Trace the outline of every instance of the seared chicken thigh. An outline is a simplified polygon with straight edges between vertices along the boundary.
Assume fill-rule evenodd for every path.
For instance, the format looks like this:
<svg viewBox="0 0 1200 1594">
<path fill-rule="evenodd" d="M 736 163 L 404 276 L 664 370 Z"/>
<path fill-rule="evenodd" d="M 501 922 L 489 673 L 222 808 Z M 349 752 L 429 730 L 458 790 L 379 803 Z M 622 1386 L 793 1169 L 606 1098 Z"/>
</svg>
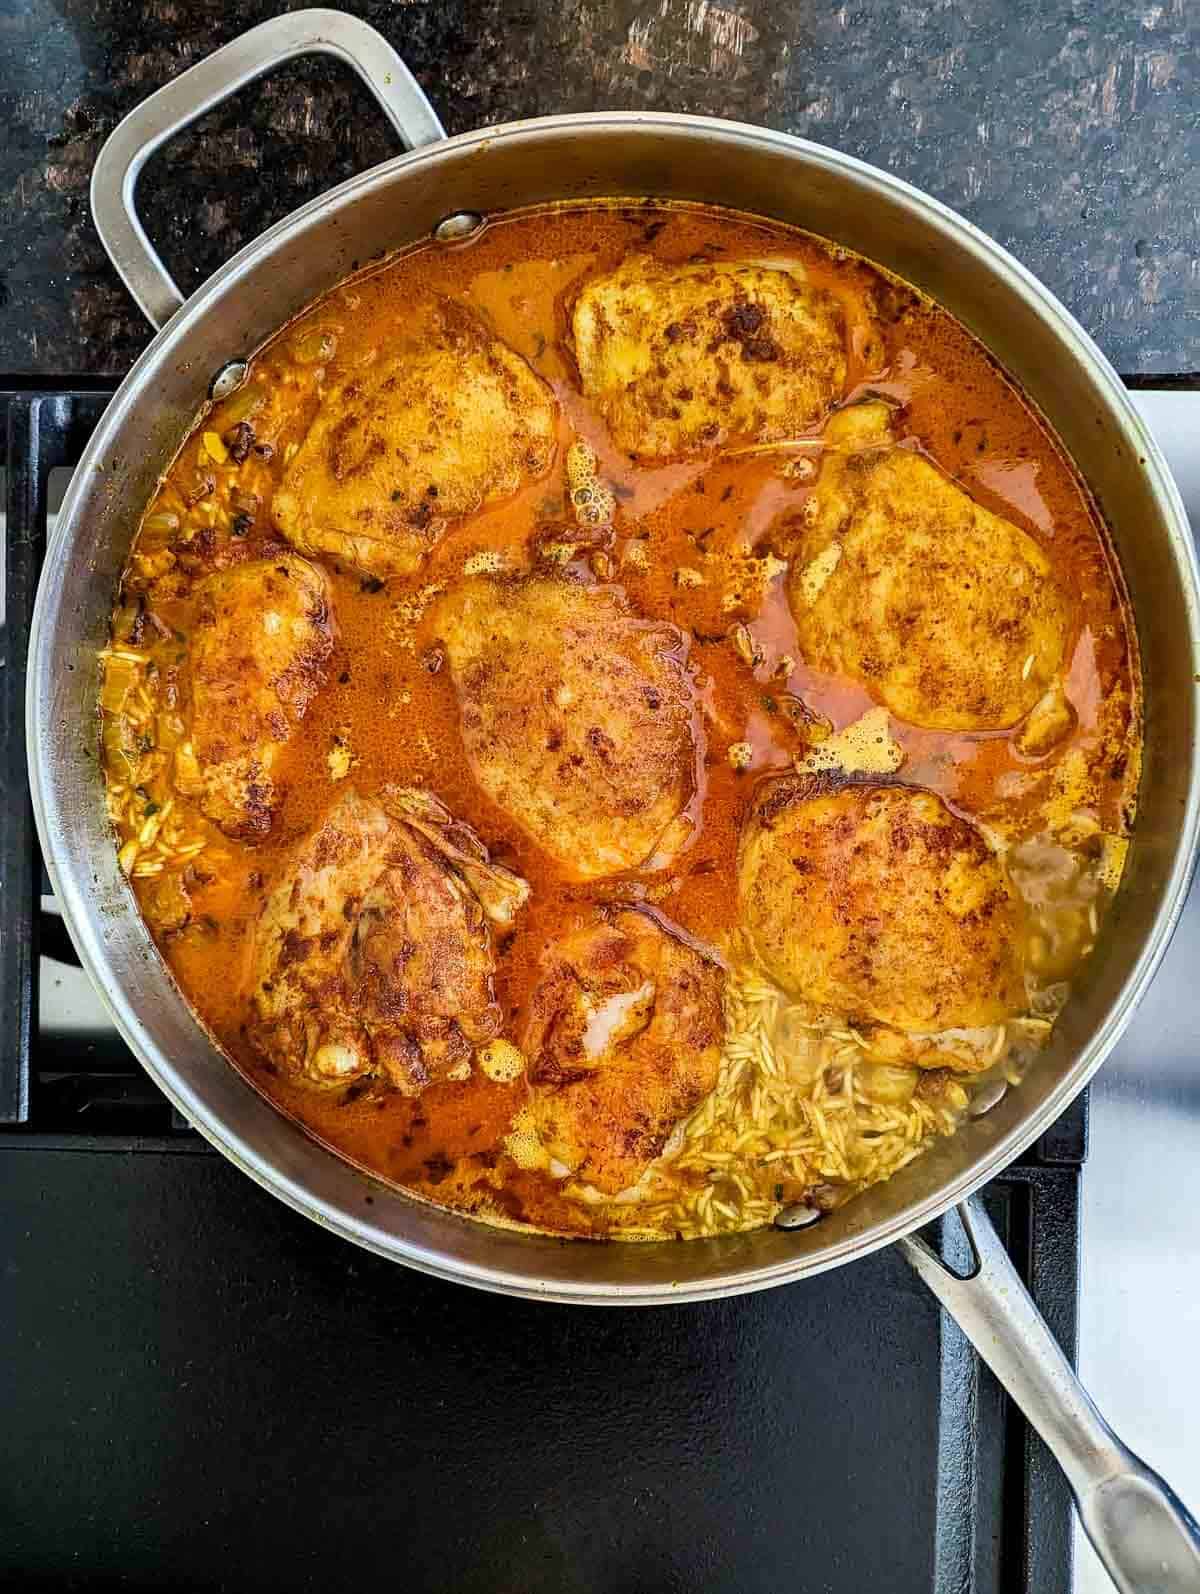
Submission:
<svg viewBox="0 0 1200 1594">
<path fill-rule="evenodd" d="M 723 1031 L 722 999 L 724 976 L 721 968 L 650 914 L 622 909 L 571 935 L 552 950 L 531 1002 L 523 1039 L 533 1091 L 527 1115 L 547 1155 L 565 1165 L 577 1178 L 611 1195 L 635 1183 L 650 1162 L 660 1154 L 674 1126 L 697 1106 L 716 1084 Z"/>
<path fill-rule="evenodd" d="M 507 925 L 528 896 L 526 882 L 490 862 L 481 841 L 426 792 L 396 789 L 371 802 L 349 789 L 294 850 L 263 910 L 255 942 L 252 1041 L 282 1075 L 311 1088 L 332 1088 L 374 1074 L 413 1096 L 434 1080 L 469 1073 L 474 1048 L 498 1035 L 502 1017 L 493 995 L 494 956 L 488 920 Z"/>
<path fill-rule="evenodd" d="M 575 303 L 572 323 L 575 353 L 585 395 L 596 402 L 618 447 L 644 460 L 684 455 L 719 447 L 727 438 L 777 439 L 813 428 L 842 394 L 846 376 L 843 315 L 833 295 L 805 283 L 803 268 L 735 261 L 666 265 L 644 255 L 626 258 L 616 269 L 587 283 Z"/>
<path fill-rule="evenodd" d="M 282 795 L 271 773 L 280 749 L 290 739 L 323 682 L 334 639 L 329 587 L 323 571 L 290 552 L 274 559 L 243 562 L 206 577 L 196 588 L 196 617 L 189 650 L 192 725 L 190 738 L 176 752 L 176 784 L 230 837 L 249 839 L 267 832 Z"/>
<path fill-rule="evenodd" d="M 272 500 L 274 520 L 288 541 L 303 552 L 330 554 L 359 569 L 379 576 L 411 574 L 439 539 L 449 520 L 475 512 L 490 500 L 513 494 L 526 479 L 545 472 L 553 455 L 556 407 L 552 393 L 519 356 L 493 336 L 468 309 L 445 300 L 411 310 L 411 318 L 377 361 L 325 399 Z"/>
<path fill-rule="evenodd" d="M 806 663 L 855 678 L 901 719 L 930 728 L 982 731 L 1013 726 L 1040 700 L 1063 663 L 1068 627 L 1067 605 L 1044 553 L 1024 531 L 980 506 L 921 455 L 892 445 L 888 406 L 876 400 L 843 410 L 826 426 L 824 462 L 809 507 L 815 510 L 801 537 L 789 574 L 789 597 Z"/>
<path fill-rule="evenodd" d="M 683 811 L 696 790 L 698 756 L 694 685 L 686 665 L 687 642 L 675 626 L 638 620 L 615 590 L 559 579 L 534 578 L 511 583 L 472 578 L 457 585 L 434 610 L 434 625 L 445 646 L 460 705 L 463 738 L 475 777 L 488 796 L 508 813 L 571 874 L 581 879 L 611 875 L 675 855 L 691 831 Z"/>
<path fill-rule="evenodd" d="M 987 1026 L 1011 1016 L 1024 1004 L 1018 957 L 1020 923 L 1017 899 L 1002 864 L 979 832 L 930 792 L 895 784 L 848 784 L 826 775 L 772 779 L 761 787 L 742 837 L 738 866 L 741 915 L 763 967 L 788 992 L 821 1008 L 915 1032 Z"/>
</svg>

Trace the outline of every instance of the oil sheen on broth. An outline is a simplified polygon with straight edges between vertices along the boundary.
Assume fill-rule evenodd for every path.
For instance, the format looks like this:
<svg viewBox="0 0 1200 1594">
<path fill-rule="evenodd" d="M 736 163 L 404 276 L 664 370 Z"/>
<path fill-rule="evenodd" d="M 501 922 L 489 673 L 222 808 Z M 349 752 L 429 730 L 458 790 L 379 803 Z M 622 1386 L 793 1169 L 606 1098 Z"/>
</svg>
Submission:
<svg viewBox="0 0 1200 1594">
<path fill-rule="evenodd" d="M 122 863 L 161 951 L 201 1019 L 252 1084 L 327 1145 L 379 1177 L 486 1220 L 596 1238 L 686 1237 L 760 1225 L 797 1199 L 830 1210 L 955 1130 L 979 1085 L 1018 1079 L 1044 1043 L 1121 873 L 1139 772 L 1139 681 L 1134 633 L 1103 527 L 1073 466 L 1029 403 L 954 318 L 867 262 L 805 234 L 703 207 L 616 202 L 541 208 L 496 220 L 467 246 L 418 246 L 350 279 L 268 342 L 239 392 L 202 415 L 144 514 L 121 587 L 101 692 L 104 763 Z"/>
</svg>

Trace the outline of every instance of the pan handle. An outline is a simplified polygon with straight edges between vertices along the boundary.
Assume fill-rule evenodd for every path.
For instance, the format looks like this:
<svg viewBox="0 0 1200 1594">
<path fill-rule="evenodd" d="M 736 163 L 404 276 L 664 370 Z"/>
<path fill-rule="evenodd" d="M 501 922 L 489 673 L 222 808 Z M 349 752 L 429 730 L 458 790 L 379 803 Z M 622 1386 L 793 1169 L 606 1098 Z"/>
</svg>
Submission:
<svg viewBox="0 0 1200 1594">
<path fill-rule="evenodd" d="M 91 181 L 91 205 L 96 228 L 112 263 L 152 325 L 159 330 L 183 303 L 183 297 L 146 235 L 136 211 L 135 190 L 140 171 L 151 154 L 176 133 L 247 84 L 291 58 L 307 54 L 330 54 L 352 67 L 366 83 L 404 143 L 412 149 L 444 139 L 445 132 L 424 93 L 392 46 L 368 23 L 333 9 L 313 8 L 285 14 L 254 27 L 193 66 L 149 96 L 119 123 L 99 153 Z"/>
<path fill-rule="evenodd" d="M 1170 1487 L 1117 1438 L 1090 1399 L 1030 1297 L 977 1195 L 957 1209 L 975 1256 L 975 1271 L 965 1278 L 951 1271 L 922 1239 L 910 1236 L 899 1242 L 907 1260 L 966 1335 L 1055 1456 L 1068 1479 L 1084 1529 L 1121 1594 L 1200 1594 L 1200 1527 Z"/>
</svg>

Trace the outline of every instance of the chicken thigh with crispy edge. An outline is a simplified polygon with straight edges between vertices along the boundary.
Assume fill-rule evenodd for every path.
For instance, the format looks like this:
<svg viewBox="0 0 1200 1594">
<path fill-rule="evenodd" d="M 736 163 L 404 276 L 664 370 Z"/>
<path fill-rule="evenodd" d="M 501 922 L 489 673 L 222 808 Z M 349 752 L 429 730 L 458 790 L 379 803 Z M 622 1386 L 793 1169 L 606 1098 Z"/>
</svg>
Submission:
<svg viewBox="0 0 1200 1594">
<path fill-rule="evenodd" d="M 195 588 L 196 615 L 188 653 L 191 707 L 191 735 L 176 751 L 175 782 L 180 793 L 195 799 L 203 813 L 231 837 L 249 840 L 266 834 L 283 795 L 272 773 L 280 749 L 288 742 L 325 679 L 334 633 L 329 584 L 323 571 L 292 553 L 277 558 L 244 562 L 207 576 Z"/>
<path fill-rule="evenodd" d="M 637 254 L 583 286 L 572 313 L 574 351 L 585 396 L 597 403 L 616 445 L 635 458 L 660 459 L 710 451 L 729 439 L 774 440 L 811 430 L 842 395 L 846 378 L 845 334 L 842 310 L 833 295 L 806 282 L 803 266 L 740 261 L 669 265 Z"/>
<path fill-rule="evenodd" d="M 434 630 L 444 645 L 459 702 L 463 740 L 473 774 L 484 791 L 575 879 L 614 875 L 652 861 L 664 867 L 691 835 L 691 823 L 684 811 L 697 788 L 699 749 L 695 688 L 687 663 L 687 638 L 674 625 L 637 619 L 617 590 L 556 577 L 515 580 L 468 579 L 456 585 L 433 609 Z"/>
<path fill-rule="evenodd" d="M 692 1111 L 716 1085 L 723 1034 L 724 970 L 666 923 L 644 910 L 616 909 L 552 947 L 541 978 L 531 998 L 523 1038 L 531 1089 L 528 1117 L 548 1156 L 565 1165 L 577 1179 L 611 1195 L 632 1185 L 662 1151 L 675 1125 Z"/>
<path fill-rule="evenodd" d="M 867 401 L 836 414 L 825 429 L 825 455 L 788 576 L 788 595 L 805 661 L 816 668 L 853 677 L 902 720 L 928 728 L 982 731 L 1012 727 L 1040 700 L 1064 662 L 1069 609 L 1044 552 L 1028 534 L 977 504 L 921 454 L 893 445 L 889 407 L 881 401 Z"/>
<path fill-rule="evenodd" d="M 982 1027 L 1002 1021 L 1025 1006 L 1019 960 L 1020 908 L 1004 867 L 977 829 L 929 791 L 896 783 L 854 782 L 823 775 L 773 778 L 760 786 L 743 830 L 738 862 L 740 919 L 764 968 L 789 994 L 857 1021 L 874 1021 L 913 1033 Z"/>
<path fill-rule="evenodd" d="M 348 789 L 296 847 L 263 907 L 254 945 L 251 1041 L 281 1075 L 312 1089 L 335 1088 L 372 1075 L 413 1096 L 436 1080 L 468 1074 L 475 1048 L 498 1035 L 503 1018 L 493 994 L 494 957 L 489 921 L 508 925 L 529 894 L 525 881 L 491 862 L 480 839 L 427 792 L 393 788 L 371 801 Z"/>
<path fill-rule="evenodd" d="M 306 553 L 331 555 L 366 573 L 382 577 L 411 574 L 439 540 L 448 523 L 512 493 L 548 468 L 555 449 L 556 403 L 550 391 L 518 354 L 494 337 L 471 311 L 446 299 L 413 308 L 377 360 L 336 389 L 327 392 L 301 446 L 287 468 L 271 506 L 276 525 L 291 544 Z"/>
</svg>

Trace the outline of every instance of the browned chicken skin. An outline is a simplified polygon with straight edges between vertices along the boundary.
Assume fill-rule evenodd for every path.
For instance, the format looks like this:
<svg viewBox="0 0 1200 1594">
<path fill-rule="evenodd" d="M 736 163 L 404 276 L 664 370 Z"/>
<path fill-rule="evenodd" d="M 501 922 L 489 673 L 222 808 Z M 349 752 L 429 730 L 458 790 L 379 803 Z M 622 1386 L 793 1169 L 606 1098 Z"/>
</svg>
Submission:
<svg viewBox="0 0 1200 1594">
<path fill-rule="evenodd" d="M 929 1147 L 973 1106 L 967 1074 L 1013 1078 L 1044 1040 L 1098 941 L 1131 844 L 1142 752 L 1138 635 L 1105 527 L 1060 439 L 967 329 L 931 297 L 832 243 L 745 213 L 613 197 L 504 215 L 460 246 L 407 249 L 332 287 L 255 351 L 236 391 L 205 408 L 145 507 L 116 596 L 99 700 L 106 793 L 122 874 L 184 998 L 257 1089 L 325 1148 L 424 1201 L 506 1227 L 614 1241 L 740 1232 L 797 1203 L 827 1211 Z M 236 565 L 295 561 L 328 596 L 333 650 L 314 629 L 311 676 L 255 634 L 259 604 L 205 580 Z M 529 882 L 530 902 L 501 930 L 515 886 L 454 818 Z M 201 724 L 193 711 L 193 655 L 212 680 Z M 669 969 L 701 960 L 690 996 Z M 230 669 L 204 632 L 225 624 Z"/>
<path fill-rule="evenodd" d="M 988 1026 L 1009 1017 L 1024 1005 L 1018 958 L 1019 906 L 1002 864 L 979 832 L 931 792 L 896 784 L 847 783 L 828 776 L 771 779 L 761 786 L 743 833 L 739 857 L 739 895 L 743 921 L 764 968 L 786 991 L 822 1008 L 916 1033 Z"/>
<path fill-rule="evenodd" d="M 544 1149 L 582 1181 L 610 1195 L 632 1185 L 661 1152 L 674 1126 L 697 1106 L 716 1084 L 723 1031 L 722 999 L 724 974 L 720 966 L 651 914 L 638 910 L 617 910 L 554 946 L 531 1000 L 523 1040 L 532 1088 L 531 1116 Z"/>
<path fill-rule="evenodd" d="M 854 677 L 901 719 L 930 728 L 982 731 L 1010 727 L 1032 709 L 1062 666 L 1068 630 L 1067 606 L 1045 554 L 1023 530 L 983 508 L 918 453 L 893 446 L 888 405 L 875 400 L 843 410 L 827 424 L 821 473 L 808 508 L 815 511 L 801 537 L 788 578 L 789 598 L 805 660 L 820 669 Z"/>
<path fill-rule="evenodd" d="M 553 457 L 556 404 L 550 391 L 515 352 L 492 336 L 466 307 L 440 301 L 413 308 L 409 330 L 397 334 L 384 356 L 326 398 L 273 498 L 272 513 L 285 538 L 304 553 L 330 555 L 377 576 L 409 574 L 418 568 L 451 519 L 473 513 L 490 500 L 513 494 L 525 479 L 544 473 Z"/>
<path fill-rule="evenodd" d="M 481 841 L 427 793 L 396 788 L 375 802 L 348 790 L 294 850 L 262 912 L 255 943 L 252 1041 L 281 1074 L 311 1088 L 334 1088 L 373 1074 L 414 1096 L 433 1080 L 469 1072 L 474 1048 L 498 1035 L 503 1018 L 492 990 L 494 959 L 488 919 L 507 924 L 528 896 L 526 882 L 490 862 Z"/>
<path fill-rule="evenodd" d="M 728 438 L 776 439 L 812 429 L 842 394 L 846 376 L 843 315 L 834 296 L 805 282 L 803 269 L 744 261 L 665 265 L 644 255 L 628 257 L 614 270 L 585 284 L 573 311 L 573 340 L 584 393 L 602 411 L 616 445 L 633 456 L 651 460 L 715 449 Z"/>
<path fill-rule="evenodd" d="M 457 585 L 434 610 L 434 625 L 445 646 L 458 695 L 464 743 L 476 778 L 483 790 L 577 879 L 597 878 L 641 866 L 654 856 L 667 861 L 691 834 L 684 810 L 695 791 L 698 752 L 694 685 L 686 665 L 687 641 L 677 627 L 636 618 L 616 591 L 565 580 L 534 578 L 512 583 L 473 578 Z"/>
<path fill-rule="evenodd" d="M 196 588 L 196 619 L 189 650 L 192 726 L 190 739 L 176 753 L 176 784 L 183 794 L 195 797 L 201 810 L 231 838 L 252 839 L 268 831 L 282 795 L 271 773 L 279 750 L 290 739 L 323 681 L 333 644 L 333 623 L 328 582 L 323 570 L 289 552 L 273 559 L 250 561 L 228 567 L 204 579 Z"/>
</svg>

